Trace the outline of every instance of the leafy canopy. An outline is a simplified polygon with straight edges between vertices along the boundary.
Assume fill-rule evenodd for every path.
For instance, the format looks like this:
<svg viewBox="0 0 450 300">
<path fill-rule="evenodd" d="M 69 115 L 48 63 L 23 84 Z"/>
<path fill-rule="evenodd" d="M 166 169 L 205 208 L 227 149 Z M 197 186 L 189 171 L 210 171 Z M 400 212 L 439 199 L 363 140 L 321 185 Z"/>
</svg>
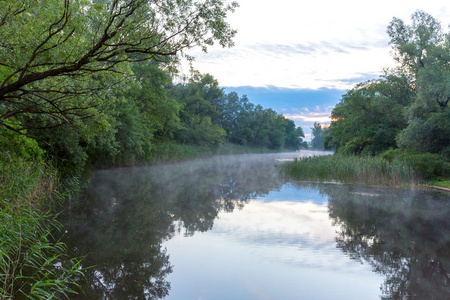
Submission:
<svg viewBox="0 0 450 300">
<path fill-rule="evenodd" d="M 117 87 L 130 80 L 130 63 L 144 60 L 169 61 L 176 61 L 181 56 L 187 56 L 184 50 L 197 46 L 205 50 L 216 42 L 225 47 L 233 46 L 232 39 L 236 33 L 225 21 L 228 12 L 233 11 L 238 5 L 234 2 L 227 4 L 220 0 L 197 1 L 193 0 L 159 0 L 155 1 L 135 0 L 122 1 L 116 0 L 43 0 L 39 1 L 27 0 L 6 0 L 0 2 L 0 125 L 16 131 L 8 122 L 11 117 L 21 118 L 22 127 L 45 128 L 57 126 L 66 123 L 76 124 L 77 120 L 97 115 L 106 105 L 102 100 Z M 27 122 L 30 118 L 35 122 Z"/>
</svg>

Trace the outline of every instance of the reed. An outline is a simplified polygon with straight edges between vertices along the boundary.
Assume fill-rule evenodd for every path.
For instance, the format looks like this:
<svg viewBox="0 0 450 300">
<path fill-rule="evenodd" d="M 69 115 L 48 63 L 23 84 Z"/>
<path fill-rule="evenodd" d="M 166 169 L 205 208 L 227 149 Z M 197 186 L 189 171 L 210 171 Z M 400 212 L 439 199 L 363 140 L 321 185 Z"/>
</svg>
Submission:
<svg viewBox="0 0 450 300">
<path fill-rule="evenodd" d="M 379 157 L 367 156 L 348 156 L 335 154 L 331 156 L 318 156 L 296 159 L 294 161 L 285 163 L 281 167 L 284 173 L 299 180 L 311 180 L 324 182 L 329 181 L 336 181 L 342 183 L 352 183 L 370 185 L 377 185 L 397 187 L 404 186 L 412 186 L 420 184 L 421 180 L 416 175 L 411 167 L 406 161 L 394 160 L 390 162 Z"/>
<path fill-rule="evenodd" d="M 67 260 L 65 245 L 59 241 L 54 241 L 52 234 L 60 227 L 54 216 L 49 213 L 45 212 L 49 204 L 47 199 L 52 199 L 58 182 L 56 170 L 46 163 L 29 161 L 11 157 L 6 153 L 0 153 L 0 299 L 46 299 L 59 298 L 64 295 L 75 292 L 72 278 L 81 273 L 78 260 Z"/>
</svg>

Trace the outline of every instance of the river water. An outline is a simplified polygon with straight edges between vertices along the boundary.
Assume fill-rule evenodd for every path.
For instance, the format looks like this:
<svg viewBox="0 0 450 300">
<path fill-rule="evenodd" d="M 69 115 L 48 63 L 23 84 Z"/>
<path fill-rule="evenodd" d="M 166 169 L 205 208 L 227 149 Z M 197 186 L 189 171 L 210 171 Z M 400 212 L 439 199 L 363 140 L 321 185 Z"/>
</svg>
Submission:
<svg viewBox="0 0 450 300">
<path fill-rule="evenodd" d="M 406 189 L 394 189 L 330 183 L 297 182 L 281 176 L 276 166 L 294 157 L 329 154 L 325 152 L 302 151 L 294 153 L 224 156 L 156 166 L 95 171 L 80 199 L 71 203 L 70 211 L 63 219 L 67 233 L 64 238 L 71 256 L 86 256 L 82 263 L 84 267 L 92 266 L 79 281 L 84 291 L 72 299 L 166 299 L 175 300 L 282 299 L 450 299 L 450 197 L 443 192 Z"/>
</svg>

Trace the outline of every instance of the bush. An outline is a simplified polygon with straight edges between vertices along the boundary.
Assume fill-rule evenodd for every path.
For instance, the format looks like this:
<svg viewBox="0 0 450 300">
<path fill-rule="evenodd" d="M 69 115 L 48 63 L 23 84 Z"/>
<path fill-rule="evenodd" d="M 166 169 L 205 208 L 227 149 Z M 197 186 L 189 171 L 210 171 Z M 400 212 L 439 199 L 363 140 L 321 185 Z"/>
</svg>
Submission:
<svg viewBox="0 0 450 300">
<path fill-rule="evenodd" d="M 422 178 L 426 180 L 438 178 L 445 178 L 450 177 L 450 162 L 446 161 L 441 155 L 437 154 L 427 153 L 417 154 L 408 155 L 407 158 L 415 172 L 417 172 Z"/>
<path fill-rule="evenodd" d="M 20 157 L 25 160 L 42 161 L 42 159 L 45 151 L 41 149 L 36 141 L 22 134 L 19 134 L 13 131 L 0 126 L 0 150 L 5 153 L 9 153 L 10 157 Z"/>
<path fill-rule="evenodd" d="M 405 161 L 410 164 L 416 174 L 425 180 L 440 178 L 446 178 L 450 177 L 450 162 L 442 155 L 430 153 L 416 153 L 411 151 L 407 151 L 402 149 L 391 149 L 382 153 L 381 157 L 389 161 L 398 160 Z"/>
</svg>

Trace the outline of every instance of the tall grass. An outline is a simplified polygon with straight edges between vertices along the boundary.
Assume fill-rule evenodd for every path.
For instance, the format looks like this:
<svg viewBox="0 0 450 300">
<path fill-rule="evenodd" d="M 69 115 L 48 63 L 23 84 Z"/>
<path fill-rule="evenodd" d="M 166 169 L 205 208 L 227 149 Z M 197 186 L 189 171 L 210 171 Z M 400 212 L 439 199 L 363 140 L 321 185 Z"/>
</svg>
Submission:
<svg viewBox="0 0 450 300">
<path fill-rule="evenodd" d="M 388 161 L 379 157 L 363 156 L 347 156 L 335 154 L 331 156 L 317 156 L 298 159 L 284 164 L 280 167 L 287 175 L 300 180 L 327 181 L 337 181 L 343 183 L 353 183 L 369 185 L 378 185 L 395 187 L 416 185 L 420 183 L 420 178 L 417 177 L 411 167 L 407 162 L 399 160 Z"/>
<path fill-rule="evenodd" d="M 73 287 L 72 277 L 80 273 L 77 260 L 70 260 L 66 263 L 62 263 L 62 258 L 67 254 L 64 244 L 58 241 L 53 241 L 52 233 L 58 229 L 58 224 L 52 215 L 46 212 L 49 206 L 48 199 L 51 200 L 58 182 L 56 170 L 46 163 L 29 161 L 11 157 L 6 153 L 0 153 L 0 299 L 46 299 L 59 298 L 64 295 L 74 292 Z"/>
</svg>

